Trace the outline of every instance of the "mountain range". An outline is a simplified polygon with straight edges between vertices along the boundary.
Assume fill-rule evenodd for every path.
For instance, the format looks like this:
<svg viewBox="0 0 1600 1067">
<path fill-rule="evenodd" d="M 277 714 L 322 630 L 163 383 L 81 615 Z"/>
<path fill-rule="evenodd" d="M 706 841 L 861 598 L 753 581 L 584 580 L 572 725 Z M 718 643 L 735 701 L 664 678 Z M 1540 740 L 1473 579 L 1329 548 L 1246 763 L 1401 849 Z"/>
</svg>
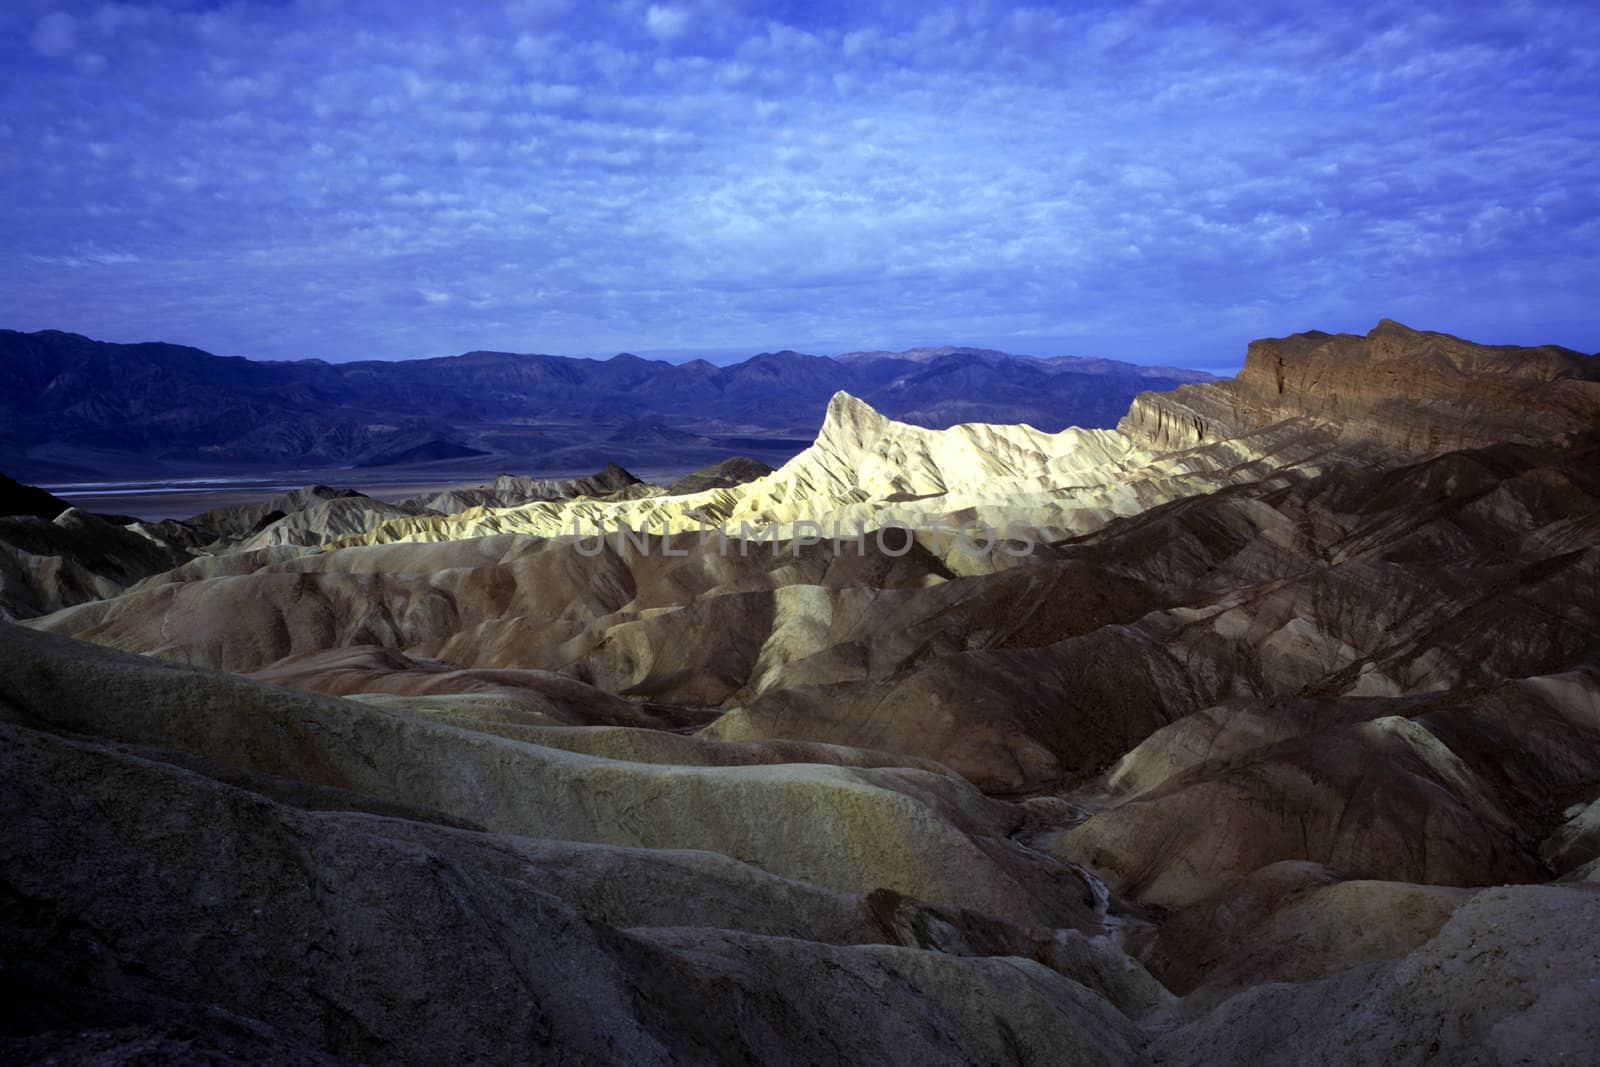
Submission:
<svg viewBox="0 0 1600 1067">
<path fill-rule="evenodd" d="M 938 427 L 966 421 L 1026 422 L 1046 430 L 1113 424 L 1137 392 L 1210 379 L 1205 373 L 1072 357 L 1041 359 L 971 348 L 937 348 L 824 357 L 786 351 L 762 354 L 728 366 L 648 360 L 624 353 L 607 360 L 475 351 L 454 357 L 390 362 L 258 362 L 165 343 L 111 344 L 68 333 L 0 331 L 0 468 L 33 480 L 85 479 L 107 471 L 184 469 L 207 463 L 217 467 L 378 466 L 491 456 L 531 472 L 588 470 L 612 460 L 637 464 L 682 451 L 685 471 L 710 460 L 718 442 L 755 437 L 746 449 L 780 460 L 799 448 L 832 393 L 845 389 L 906 422 Z"/>
</svg>

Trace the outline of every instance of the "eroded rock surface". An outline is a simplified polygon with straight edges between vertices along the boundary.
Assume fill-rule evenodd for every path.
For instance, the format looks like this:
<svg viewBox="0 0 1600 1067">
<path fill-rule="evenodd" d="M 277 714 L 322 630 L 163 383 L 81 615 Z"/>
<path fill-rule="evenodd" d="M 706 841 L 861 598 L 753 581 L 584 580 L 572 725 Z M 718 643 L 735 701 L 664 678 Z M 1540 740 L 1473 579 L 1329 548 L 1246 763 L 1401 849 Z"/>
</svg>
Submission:
<svg viewBox="0 0 1600 1067">
<path fill-rule="evenodd" d="M 1117 431 L 970 424 L 930 431 L 835 395 L 814 444 L 780 469 L 660 491 L 613 472 L 563 485 L 500 484 L 392 506 L 324 489 L 159 530 L 112 527 L 172 557 L 89 565 L 56 536 L 77 592 L 25 627 L 0 626 L 0 792 L 7 810 L 0 875 L 9 1057 L 201 1055 L 339 1061 L 1333 1063 L 1582 1063 L 1596 1043 L 1600 914 L 1600 440 L 1595 359 L 1561 349 L 1490 348 L 1385 322 L 1365 337 L 1312 334 L 1254 344 L 1240 378 L 1141 396 Z M 934 528 L 979 522 L 1013 536 L 976 556 Z M 839 545 L 805 536 L 811 520 L 848 531 Z M 909 517 L 910 542 L 875 535 Z"/>
</svg>

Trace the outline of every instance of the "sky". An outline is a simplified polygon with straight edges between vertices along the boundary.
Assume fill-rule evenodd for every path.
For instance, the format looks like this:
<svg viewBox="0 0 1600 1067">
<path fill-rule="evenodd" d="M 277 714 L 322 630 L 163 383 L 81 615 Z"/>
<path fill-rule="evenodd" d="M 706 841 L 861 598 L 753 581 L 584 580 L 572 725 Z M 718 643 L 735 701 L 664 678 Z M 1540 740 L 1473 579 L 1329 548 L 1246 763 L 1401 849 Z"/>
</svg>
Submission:
<svg viewBox="0 0 1600 1067">
<path fill-rule="evenodd" d="M 111 341 L 166 340 L 254 358 L 413 358 L 475 349 L 728 358 L 784 348 L 823 353 L 950 343 L 1232 370 L 1250 339 L 1310 329 L 1368 331 L 1382 316 L 1483 341 L 1600 349 L 1600 3 L 1253 3 L 1230 15 L 1190 1 L 1114 5 L 624 2 L 550 0 L 414 5 L 358 0 L 126 4 L 8 1 L 0 7 L 0 328 L 68 330 Z"/>
</svg>

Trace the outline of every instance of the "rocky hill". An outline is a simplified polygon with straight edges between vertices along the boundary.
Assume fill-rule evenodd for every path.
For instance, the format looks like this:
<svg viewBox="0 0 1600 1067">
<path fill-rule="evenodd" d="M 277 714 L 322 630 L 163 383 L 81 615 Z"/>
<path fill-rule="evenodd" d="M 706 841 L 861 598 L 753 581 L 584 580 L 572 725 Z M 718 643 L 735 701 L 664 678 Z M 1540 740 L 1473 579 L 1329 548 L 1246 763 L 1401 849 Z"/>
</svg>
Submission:
<svg viewBox="0 0 1600 1067">
<path fill-rule="evenodd" d="M 1420 455 L 1510 441 L 1549 441 L 1592 426 L 1600 419 L 1600 355 L 1586 355 L 1557 346 L 1525 347 L 1479 345 L 1440 333 L 1418 331 L 1385 319 L 1365 336 L 1308 332 L 1281 339 L 1258 340 L 1250 344 L 1244 368 L 1236 378 L 1138 397 L 1120 428 L 1161 448 L 1182 448 L 1222 439 L 1298 416 L 1332 428 L 1344 439 L 1374 441 L 1405 454 Z"/>
<path fill-rule="evenodd" d="M 392 519 L 425 516 L 436 518 L 487 507 L 514 507 L 536 501 L 569 501 L 592 498 L 598 505 L 625 499 L 645 499 L 665 492 L 614 464 L 590 476 L 566 479 L 540 479 L 504 474 L 489 485 L 455 489 L 391 503 L 351 490 L 311 485 L 252 504 L 215 508 L 185 519 L 151 522 L 86 512 L 39 490 L 0 476 L 0 488 L 17 514 L 0 515 L 0 618 L 27 618 L 81 603 L 104 599 L 195 559 L 246 558 L 250 550 L 280 546 L 318 547 L 341 538 L 360 536 Z"/>
</svg>

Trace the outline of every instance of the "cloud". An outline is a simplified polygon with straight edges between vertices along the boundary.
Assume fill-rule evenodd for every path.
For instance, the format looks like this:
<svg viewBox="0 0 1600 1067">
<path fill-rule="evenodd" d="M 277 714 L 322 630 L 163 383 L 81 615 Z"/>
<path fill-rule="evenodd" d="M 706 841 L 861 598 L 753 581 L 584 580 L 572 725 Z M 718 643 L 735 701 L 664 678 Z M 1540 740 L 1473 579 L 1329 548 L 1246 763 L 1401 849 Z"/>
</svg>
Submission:
<svg viewBox="0 0 1600 1067">
<path fill-rule="evenodd" d="M 1600 347 L 1588 293 L 1600 268 L 1600 124 L 1586 103 L 1600 92 L 1600 26 L 1581 7 L 1263 6 L 1225 15 L 1188 0 L 1145 6 L 734 5 L 534 2 L 398 10 L 367 0 L 322 4 L 128 6 L 58 1 L 56 10 L 0 39 L 0 63 L 30 75 L 0 84 L 6 151 L 0 158 L 0 242 L 0 326 L 74 329 L 115 339 L 161 337 L 254 355 L 411 356 L 477 347 L 576 352 L 837 342 L 847 348 L 943 341 L 1176 362 L 1236 359 L 1249 337 L 1309 328 L 1364 329 L 1384 313 L 1472 336 Z"/>
<path fill-rule="evenodd" d="M 542 25 L 556 21 L 572 8 L 571 0 L 511 0 L 505 6 L 506 13 L 513 23 L 525 25 Z"/>
<path fill-rule="evenodd" d="M 41 55 L 52 58 L 65 56 L 73 52 L 77 47 L 78 21 L 70 14 L 63 12 L 55 12 L 39 18 L 29 40 L 32 48 Z"/>
<path fill-rule="evenodd" d="M 670 43 L 683 36 L 688 30 L 692 20 L 691 13 L 681 8 L 651 4 L 645 14 L 645 24 L 649 33 L 659 41 Z"/>
<path fill-rule="evenodd" d="M 50 255 L 33 255 L 28 257 L 34 264 L 42 266 L 59 266 L 73 268 L 116 266 L 128 265 L 142 262 L 141 257 L 130 252 L 109 250 L 90 245 L 81 247 L 70 253 Z"/>
<path fill-rule="evenodd" d="M 122 3 L 101 3 L 94 9 L 92 21 L 97 31 L 104 36 L 113 36 L 124 29 L 147 26 L 156 16 L 150 9 Z"/>
</svg>

